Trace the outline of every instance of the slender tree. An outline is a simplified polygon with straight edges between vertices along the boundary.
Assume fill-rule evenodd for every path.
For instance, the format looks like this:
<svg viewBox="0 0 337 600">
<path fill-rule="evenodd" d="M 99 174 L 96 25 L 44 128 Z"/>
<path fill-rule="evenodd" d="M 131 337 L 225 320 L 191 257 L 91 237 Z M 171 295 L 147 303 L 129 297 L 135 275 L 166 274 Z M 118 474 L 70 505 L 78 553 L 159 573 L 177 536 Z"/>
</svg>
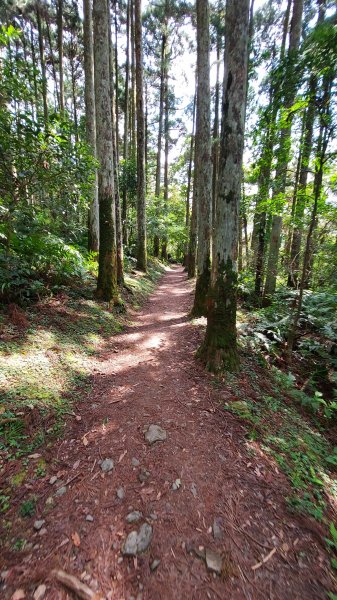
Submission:
<svg viewBox="0 0 337 600">
<path fill-rule="evenodd" d="M 225 26 L 225 71 L 219 166 L 219 177 L 216 207 L 214 255 L 212 266 L 211 287 L 209 297 L 206 335 L 199 354 L 211 371 L 235 370 L 239 363 L 237 347 L 236 324 L 238 223 L 239 208 L 240 204 L 244 134 L 248 55 L 249 0 L 227 0 Z"/>
<path fill-rule="evenodd" d="M 110 82 L 109 49 L 109 18 L 107 0 L 95 0 L 93 8 L 94 58 L 95 80 L 96 135 L 97 158 L 99 162 L 98 177 L 99 225 L 99 265 L 97 291 L 98 297 L 110 302 L 117 300 L 117 267 L 116 244 L 115 201 L 114 169 L 113 162 L 113 138 L 111 105 Z"/>
<path fill-rule="evenodd" d="M 145 168 L 145 127 L 144 106 L 143 83 L 143 62 L 142 39 L 142 29 L 141 0 L 135 0 L 135 43 L 136 65 L 136 95 L 137 129 L 137 230 L 138 234 L 137 251 L 137 267 L 143 271 L 147 271 L 147 252 L 146 229 Z"/>
<path fill-rule="evenodd" d="M 209 6 L 207 0 L 197 0 L 196 4 L 197 14 L 197 83 L 196 116 L 195 159 L 195 165 L 194 184 L 196 191 L 198 218 L 197 276 L 194 303 L 191 314 L 195 316 L 207 315 L 207 296 L 210 278 L 211 219 L 212 179 L 210 120 L 210 65 Z"/>
</svg>

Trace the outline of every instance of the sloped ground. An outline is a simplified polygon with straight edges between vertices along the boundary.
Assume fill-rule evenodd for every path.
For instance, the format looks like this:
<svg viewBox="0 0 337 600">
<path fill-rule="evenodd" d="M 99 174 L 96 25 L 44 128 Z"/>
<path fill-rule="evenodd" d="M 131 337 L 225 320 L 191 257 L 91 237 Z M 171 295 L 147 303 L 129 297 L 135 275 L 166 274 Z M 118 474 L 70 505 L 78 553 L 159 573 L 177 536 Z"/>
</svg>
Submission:
<svg viewBox="0 0 337 600">
<path fill-rule="evenodd" d="M 78 404 L 77 417 L 69 425 L 64 437 L 42 452 L 48 475 L 18 488 L 16 503 L 26 506 L 26 515 L 17 520 L 17 505 L 7 511 L 1 536 L 2 597 L 9 600 L 15 590 L 23 590 L 26 598 L 32 598 L 39 585 L 46 585 L 45 597 L 52 600 L 73 597 L 50 575 L 53 569 L 62 569 L 80 579 L 107 599 L 128 600 L 231 598 L 235 599 L 323 599 L 333 588 L 328 557 L 320 528 L 314 521 L 297 517 L 288 511 L 285 500 L 290 491 L 288 482 L 273 460 L 246 438 L 243 422 L 219 407 L 231 390 L 212 386 L 212 380 L 195 361 L 194 354 L 200 340 L 200 331 L 186 318 L 192 299 L 192 290 L 181 267 L 167 272 L 156 291 L 135 319 L 134 325 L 113 339 L 113 347 L 103 351 L 97 361 L 92 392 Z M 134 558 L 123 557 L 122 548 L 127 534 L 145 522 L 151 525 L 154 534 L 147 551 Z M 157 424 L 166 430 L 167 439 L 149 446 L 143 437 L 148 424 Z M 205 549 L 215 551 L 221 558 L 221 575 L 208 571 L 203 557 Z M 125 517 L 135 509 L 143 514 L 138 524 L 128 524 Z M 24 550 L 13 549 L 12 540 L 16 538 L 27 540 Z M 104 474 L 101 468 L 105 459 L 113 459 L 114 469 Z M 4 482 L 9 475 L 8 464 L 1 475 Z M 154 560 L 160 560 L 159 566 L 152 571 Z M 242 372 L 242 386 L 248 384 Z M 10 535 L 5 527 L 11 522 Z"/>
</svg>

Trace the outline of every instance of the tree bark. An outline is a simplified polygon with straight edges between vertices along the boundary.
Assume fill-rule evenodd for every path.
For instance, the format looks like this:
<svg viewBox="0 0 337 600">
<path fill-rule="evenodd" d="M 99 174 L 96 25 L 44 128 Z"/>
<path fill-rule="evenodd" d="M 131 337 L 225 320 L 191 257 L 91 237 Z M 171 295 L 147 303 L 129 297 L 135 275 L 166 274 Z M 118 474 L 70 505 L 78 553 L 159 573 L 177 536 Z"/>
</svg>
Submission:
<svg viewBox="0 0 337 600">
<path fill-rule="evenodd" d="M 38 35 L 39 49 L 40 59 L 42 78 L 42 92 L 43 100 L 44 122 L 46 128 L 48 124 L 48 114 L 47 91 L 47 85 L 46 68 L 44 50 L 44 46 L 43 31 L 41 15 L 41 8 L 37 2 L 36 8 L 36 12 L 38 31 Z"/>
<path fill-rule="evenodd" d="M 210 120 L 210 61 L 209 50 L 210 46 L 209 29 L 209 5 L 207 0 L 197 0 L 196 4 L 197 12 L 197 93 L 196 116 L 195 159 L 195 166 L 194 185 L 197 189 L 198 231 L 197 266 L 197 277 L 194 303 L 191 314 L 197 316 L 207 315 L 207 297 L 210 279 L 211 220 L 212 179 Z"/>
<path fill-rule="evenodd" d="M 239 360 L 237 348 L 236 319 L 237 285 L 238 221 L 241 191 L 242 161 L 244 142 L 244 135 L 248 56 L 249 0 L 228 0 L 226 8 L 225 31 L 225 64 L 224 95 L 223 99 L 218 186 L 216 208 L 214 255 L 212 267 L 211 285 L 208 304 L 207 326 L 205 338 L 199 352 L 209 369 L 213 371 L 234 370 L 238 368 Z"/>
<path fill-rule="evenodd" d="M 158 138 L 157 147 L 156 168 L 155 191 L 156 212 L 159 219 L 160 214 L 160 208 L 159 203 L 161 183 L 161 160 L 162 146 L 163 124 L 164 102 L 165 72 L 166 39 L 166 31 L 163 31 L 162 37 L 161 54 L 160 88 L 159 110 L 158 127 Z M 154 256 L 159 257 L 160 242 L 159 235 L 155 233 L 154 240 Z"/>
<path fill-rule="evenodd" d="M 91 0 L 84 0 L 83 5 L 84 19 L 83 24 L 84 46 L 85 100 L 86 132 L 86 138 L 94 157 L 96 157 L 96 129 L 95 106 L 94 75 L 93 49 L 92 26 L 92 9 Z M 95 169 L 95 179 L 92 185 L 89 209 L 88 222 L 88 247 L 89 251 L 98 252 L 99 242 L 99 211 L 98 200 L 97 177 L 97 172 Z"/>
<path fill-rule="evenodd" d="M 57 9 L 57 25 L 58 47 L 59 73 L 59 88 L 60 110 L 62 114 L 64 111 L 64 87 L 63 54 L 63 0 L 58 0 Z M 84 9 L 84 3 L 88 0 L 83 0 L 83 11 Z M 84 43 L 84 52 L 86 52 L 86 47 Z"/>
<path fill-rule="evenodd" d="M 99 162 L 98 180 L 99 220 L 99 236 L 100 240 L 99 253 L 99 264 L 97 293 L 98 297 L 109 302 L 118 299 L 117 276 L 115 205 L 115 192 L 113 162 L 113 146 L 112 141 L 113 137 L 111 111 L 109 52 L 109 20 L 107 0 L 95 0 L 93 7 L 94 57 L 95 79 L 96 136 L 97 158 Z"/>
<path fill-rule="evenodd" d="M 135 41 L 136 63 L 136 91 L 137 125 L 137 228 L 138 232 L 137 251 L 137 268 L 146 272 L 147 268 L 147 252 L 146 229 L 146 210 L 145 187 L 145 127 L 144 108 L 143 85 L 143 61 L 142 38 L 142 27 L 141 0 L 135 0 Z"/>
<path fill-rule="evenodd" d="M 130 64 L 130 22 L 131 0 L 128 0 L 127 5 L 127 12 L 126 35 L 127 38 L 126 43 L 126 57 L 125 80 L 125 101 L 124 124 L 124 149 L 123 153 L 124 163 L 124 168 L 126 168 L 129 157 L 129 112 L 130 100 L 129 96 Z M 127 245 L 128 243 L 127 209 L 127 188 L 124 184 L 122 204 L 122 216 L 123 238 L 124 244 Z"/>
</svg>

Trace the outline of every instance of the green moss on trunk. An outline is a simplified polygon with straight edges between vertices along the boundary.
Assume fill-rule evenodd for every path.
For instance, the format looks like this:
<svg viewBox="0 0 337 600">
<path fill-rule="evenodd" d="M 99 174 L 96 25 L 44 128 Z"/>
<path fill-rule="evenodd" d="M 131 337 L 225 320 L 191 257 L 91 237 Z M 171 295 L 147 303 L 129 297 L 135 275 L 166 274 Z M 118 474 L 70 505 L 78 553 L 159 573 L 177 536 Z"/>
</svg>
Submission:
<svg viewBox="0 0 337 600">
<path fill-rule="evenodd" d="M 206 264 L 202 273 L 198 274 L 196 284 L 194 303 L 193 307 L 191 311 L 191 316 L 196 317 L 207 316 L 208 312 L 208 296 L 210 281 L 210 261 L 208 260 Z"/>
<path fill-rule="evenodd" d="M 236 316 L 237 292 L 237 274 L 233 268 L 232 262 L 229 258 L 225 266 L 223 262 L 219 268 L 218 274 L 215 283 L 211 288 L 208 297 L 208 311 L 207 328 L 204 342 L 199 350 L 198 355 L 204 362 L 209 370 L 213 372 L 232 371 L 238 370 L 239 364 L 239 359 L 237 347 Z"/>
<path fill-rule="evenodd" d="M 113 200 L 112 195 L 103 195 L 99 197 L 100 217 L 100 236 L 99 259 L 99 264 L 97 288 L 97 297 L 101 299 L 109 302 L 113 300 L 114 302 L 118 300 L 117 276 L 117 262 L 115 238 L 114 224 L 112 212 Z"/>
</svg>

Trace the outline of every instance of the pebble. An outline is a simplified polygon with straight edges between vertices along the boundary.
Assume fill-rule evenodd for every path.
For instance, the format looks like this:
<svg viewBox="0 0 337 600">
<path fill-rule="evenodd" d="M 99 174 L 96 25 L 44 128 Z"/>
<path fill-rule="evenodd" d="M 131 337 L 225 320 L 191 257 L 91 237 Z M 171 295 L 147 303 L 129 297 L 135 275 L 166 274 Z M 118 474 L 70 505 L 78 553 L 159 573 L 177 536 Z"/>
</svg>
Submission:
<svg viewBox="0 0 337 600">
<path fill-rule="evenodd" d="M 103 473 L 109 472 L 109 471 L 113 470 L 114 466 L 114 463 L 112 459 L 105 458 L 101 463 L 100 466 Z"/>
<path fill-rule="evenodd" d="M 152 572 L 156 570 L 158 567 L 161 561 L 159 560 L 161 559 L 154 559 L 150 566 L 150 568 Z"/>
<path fill-rule="evenodd" d="M 35 591 L 33 596 L 33 600 L 42 600 L 43 596 L 44 597 L 46 590 L 46 585 L 42 584 L 38 586 L 38 587 Z"/>
<path fill-rule="evenodd" d="M 46 506 L 52 506 L 54 504 L 54 500 L 52 496 L 49 496 L 46 500 L 45 502 Z"/>
<path fill-rule="evenodd" d="M 132 465 L 132 466 L 137 467 L 140 465 L 140 461 L 137 458 L 133 457 L 131 461 Z"/>
<path fill-rule="evenodd" d="M 117 497 L 121 500 L 124 499 L 125 495 L 125 492 L 123 488 L 121 487 L 119 487 L 116 492 Z"/>
<path fill-rule="evenodd" d="M 55 493 L 55 496 L 59 497 L 60 496 L 64 495 L 67 491 L 67 487 L 65 486 L 60 487 Z"/>
<path fill-rule="evenodd" d="M 42 528 L 45 522 L 45 520 L 41 519 L 43 520 L 37 520 L 35 521 L 33 526 L 36 531 L 40 531 Z"/>
<path fill-rule="evenodd" d="M 92 515 L 88 514 L 86 517 L 86 521 L 91 522 L 95 521 L 94 520 L 94 517 Z"/>
<path fill-rule="evenodd" d="M 139 511 L 134 511 L 130 513 L 129 513 L 126 518 L 126 521 L 131 524 L 132 523 L 136 523 L 140 521 L 142 517 L 142 513 Z"/>
<path fill-rule="evenodd" d="M 153 533 L 152 526 L 145 522 L 140 528 L 138 532 L 137 531 L 133 531 L 128 535 L 122 548 L 122 553 L 126 556 L 136 556 L 136 555 L 146 551 L 149 546 L 151 542 Z"/>
<path fill-rule="evenodd" d="M 137 531 L 132 531 L 127 537 L 124 544 L 122 548 L 122 553 L 126 556 L 136 556 L 137 554 L 137 547 L 138 535 Z"/>
<path fill-rule="evenodd" d="M 138 476 L 139 481 L 142 483 L 146 481 L 149 477 L 150 476 L 150 472 L 143 468 L 142 468 Z"/>
<path fill-rule="evenodd" d="M 174 491 L 178 490 L 181 486 L 181 481 L 180 479 L 176 479 L 174 483 L 173 483 L 171 487 Z"/>
<path fill-rule="evenodd" d="M 52 476 L 49 481 L 50 485 L 54 485 L 52 484 L 56 483 L 57 479 L 57 476 Z"/>
<path fill-rule="evenodd" d="M 213 523 L 213 535 L 215 540 L 220 540 L 223 538 L 222 521 L 220 517 L 215 517 Z"/>
<path fill-rule="evenodd" d="M 42 536 L 46 534 L 47 533 L 47 529 L 46 528 L 42 528 L 41 530 L 40 528 L 39 535 L 40 536 Z"/>
<path fill-rule="evenodd" d="M 161 441 L 165 441 L 167 437 L 166 431 L 158 425 L 154 424 L 151 424 L 148 428 L 144 435 L 145 439 L 148 443 L 150 445 L 154 444 L 156 442 Z"/>
<path fill-rule="evenodd" d="M 205 558 L 207 567 L 209 570 L 219 575 L 221 575 L 222 569 L 222 559 L 221 555 L 214 551 L 208 548 L 206 548 Z"/>
</svg>

